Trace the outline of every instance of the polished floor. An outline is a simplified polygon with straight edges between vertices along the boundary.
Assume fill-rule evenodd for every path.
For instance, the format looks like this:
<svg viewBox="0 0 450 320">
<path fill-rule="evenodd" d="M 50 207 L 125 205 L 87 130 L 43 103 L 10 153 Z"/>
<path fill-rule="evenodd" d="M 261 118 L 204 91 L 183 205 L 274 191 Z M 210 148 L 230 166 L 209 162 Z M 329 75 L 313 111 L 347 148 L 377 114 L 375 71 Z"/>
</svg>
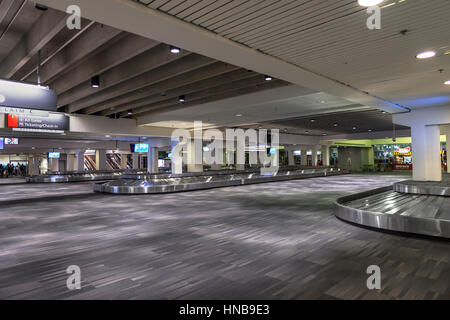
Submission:
<svg viewBox="0 0 450 320">
<path fill-rule="evenodd" d="M 369 174 L 329 177 L 160 195 L 124 196 L 92 194 L 90 184 L 76 184 L 0 186 L 0 299 L 450 299 L 450 243 L 383 233 L 357 227 L 336 219 L 333 214 L 333 202 L 337 197 L 391 184 L 410 178 L 406 176 Z M 77 264 L 81 269 L 83 282 L 81 290 L 69 291 L 66 287 L 66 267 Z M 380 266 L 382 274 L 381 291 L 369 291 L 366 286 L 366 267 L 374 264 Z"/>
</svg>

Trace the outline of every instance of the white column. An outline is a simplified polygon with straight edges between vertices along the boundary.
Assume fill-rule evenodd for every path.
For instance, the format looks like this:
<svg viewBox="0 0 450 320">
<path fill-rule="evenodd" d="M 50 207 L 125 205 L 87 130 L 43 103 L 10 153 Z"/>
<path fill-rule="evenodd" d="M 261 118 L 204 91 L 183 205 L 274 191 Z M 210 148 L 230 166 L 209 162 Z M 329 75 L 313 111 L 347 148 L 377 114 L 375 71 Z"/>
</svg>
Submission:
<svg viewBox="0 0 450 320">
<path fill-rule="evenodd" d="M 106 150 L 102 149 L 96 151 L 96 170 L 102 171 L 106 170 Z"/>
<path fill-rule="evenodd" d="M 302 166 L 306 166 L 307 164 L 307 149 L 302 149 L 301 152 L 301 164 Z"/>
<path fill-rule="evenodd" d="M 75 154 L 67 154 L 66 163 L 66 171 L 75 171 L 76 159 Z"/>
<path fill-rule="evenodd" d="M 49 165 L 50 171 L 54 172 L 58 172 L 59 170 L 59 159 L 57 158 L 49 158 Z"/>
<path fill-rule="evenodd" d="M 295 158 L 294 153 L 295 149 L 289 148 L 288 150 L 287 148 L 288 156 L 288 165 L 290 166 L 294 166 L 295 164 Z"/>
<path fill-rule="evenodd" d="M 174 174 L 182 174 L 183 172 L 183 155 L 181 154 L 176 155 L 175 148 L 178 145 L 179 141 L 172 141 L 171 144 L 171 151 L 172 155 L 171 160 L 171 173 Z"/>
<path fill-rule="evenodd" d="M 330 166 L 330 150 L 329 146 L 322 146 L 322 154 L 323 166 Z"/>
<path fill-rule="evenodd" d="M 83 150 L 81 150 L 76 153 L 76 165 L 75 170 L 79 172 L 81 172 L 85 170 L 85 154 L 84 156 L 85 151 Z"/>
<path fill-rule="evenodd" d="M 28 159 L 28 175 L 33 176 L 38 175 L 40 174 L 39 170 L 40 160 L 40 156 L 35 156 L 31 155 Z"/>
<path fill-rule="evenodd" d="M 132 153 L 132 168 L 136 170 L 139 169 L 140 169 L 139 153 Z"/>
<path fill-rule="evenodd" d="M 420 125 L 411 126 L 412 142 L 412 152 L 413 174 L 413 180 L 418 181 L 441 181 L 442 179 L 440 152 L 440 129 L 438 125 L 432 125 L 428 126 Z"/>
<path fill-rule="evenodd" d="M 187 171 L 190 172 L 203 172 L 203 154 L 202 145 L 201 141 L 197 141 L 197 145 L 192 139 L 189 143 L 187 150 L 188 153 L 187 158 Z"/>
<path fill-rule="evenodd" d="M 128 155 L 126 154 L 121 154 L 121 168 L 122 170 L 126 170 L 128 165 L 127 161 L 128 157 Z"/>
<path fill-rule="evenodd" d="M 159 149 L 155 147 L 151 147 L 148 149 L 147 160 L 147 172 L 150 173 L 158 173 L 158 159 L 159 159 L 158 155 Z"/>
<path fill-rule="evenodd" d="M 318 146 L 314 146 L 312 149 L 312 166 L 316 167 L 318 164 L 318 151 L 319 147 Z"/>
</svg>

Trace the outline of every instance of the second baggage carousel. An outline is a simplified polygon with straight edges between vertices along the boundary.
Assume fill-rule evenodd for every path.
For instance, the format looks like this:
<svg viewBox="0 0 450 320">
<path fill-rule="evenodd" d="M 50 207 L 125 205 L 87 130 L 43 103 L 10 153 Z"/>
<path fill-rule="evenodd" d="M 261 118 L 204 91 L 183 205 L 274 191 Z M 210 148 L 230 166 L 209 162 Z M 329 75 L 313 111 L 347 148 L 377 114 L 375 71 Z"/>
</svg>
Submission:
<svg viewBox="0 0 450 320">
<path fill-rule="evenodd" d="M 281 170 L 274 174 L 261 174 L 259 172 L 216 172 L 202 173 L 195 175 L 190 174 L 174 176 L 168 175 L 128 175 L 124 176 L 118 180 L 94 184 L 94 191 L 103 193 L 120 194 L 153 194 L 189 191 L 234 186 L 259 183 L 271 182 L 329 176 L 332 175 L 339 175 L 348 173 L 347 171 L 331 168 L 324 168 L 322 169 L 286 170 Z"/>
</svg>

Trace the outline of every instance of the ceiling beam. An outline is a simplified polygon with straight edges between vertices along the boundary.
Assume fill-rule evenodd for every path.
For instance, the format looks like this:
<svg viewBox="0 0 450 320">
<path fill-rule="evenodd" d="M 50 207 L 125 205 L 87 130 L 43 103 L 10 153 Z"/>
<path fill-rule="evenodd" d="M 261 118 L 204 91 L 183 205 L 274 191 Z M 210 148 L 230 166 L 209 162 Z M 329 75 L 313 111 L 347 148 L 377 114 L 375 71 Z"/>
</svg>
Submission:
<svg viewBox="0 0 450 320">
<path fill-rule="evenodd" d="M 68 106 L 68 111 L 72 113 L 77 111 L 116 97 L 157 82 L 162 81 L 188 71 L 213 63 L 214 60 L 198 55 L 190 54 L 180 59 L 184 55 L 182 54 L 173 55 L 167 49 L 165 53 L 160 52 L 155 55 L 148 56 L 148 60 L 154 68 L 145 73 L 138 76 L 122 82 L 122 81 L 106 89 L 75 102 Z"/>
<path fill-rule="evenodd" d="M 67 47 L 54 56 L 52 59 L 41 68 L 41 78 L 43 83 L 50 84 L 65 72 L 69 71 L 72 68 L 78 68 L 81 60 L 87 57 L 95 52 L 100 48 L 106 45 L 117 36 L 121 34 L 121 31 L 113 28 L 96 23 Z"/>
<path fill-rule="evenodd" d="M 6 28 L 6 25 L 4 25 L 8 23 L 4 23 L 4 19 L 8 16 L 9 10 L 13 7 L 14 3 L 18 4 L 19 2 L 15 0 L 4 0 L 0 2 L 0 32 Z"/>
<path fill-rule="evenodd" d="M 161 44 L 140 54 L 132 59 L 126 61 L 104 72 L 99 74 L 101 80 L 101 84 L 100 88 L 92 88 L 90 80 L 84 82 L 59 95 L 58 103 L 58 107 L 63 107 L 77 102 L 81 100 L 89 101 L 91 95 L 98 95 L 105 92 L 109 88 L 126 81 L 130 80 L 154 69 L 163 64 L 180 59 L 190 54 L 189 52 L 185 52 L 175 55 L 169 53 L 169 49 L 167 45 Z M 72 109 L 66 108 L 69 111 L 74 112 L 99 102 L 99 101 L 92 103 L 88 103 L 89 105 L 81 107 L 77 109 L 72 105 Z"/>
<path fill-rule="evenodd" d="M 130 93 L 121 97 L 117 100 L 103 104 L 105 108 L 100 114 L 106 116 L 111 114 L 118 113 L 167 99 L 170 97 L 175 97 L 184 94 L 186 94 L 216 85 L 221 83 L 225 83 L 246 76 L 248 77 L 255 74 L 242 69 L 235 70 L 239 68 L 228 64 L 218 62 L 207 66 L 155 84 L 141 89 L 135 92 L 135 94 Z M 161 95 L 164 91 L 165 95 Z M 114 110 L 110 109 L 114 106 Z"/>
<path fill-rule="evenodd" d="M 0 77 L 9 79 L 23 66 L 58 33 L 66 26 L 66 14 L 52 9 L 45 12 L 33 26 L 31 29 L 1 63 L 0 68 Z"/>
<path fill-rule="evenodd" d="M 211 87 L 203 90 L 197 90 L 189 94 L 185 94 L 185 98 L 187 102 L 193 101 L 197 101 L 204 98 L 213 97 L 220 95 L 227 92 L 236 91 L 243 88 L 255 87 L 262 84 L 266 82 L 263 76 L 258 74 L 257 75 L 253 74 L 251 78 L 246 78 L 233 81 L 220 85 L 214 85 L 214 83 L 211 83 Z M 160 109 L 177 104 L 181 105 L 179 106 L 188 105 L 185 103 L 179 103 L 179 96 L 176 96 L 157 103 L 149 104 L 143 106 L 138 108 L 133 109 L 133 115 L 144 113 L 153 110 Z"/>
<path fill-rule="evenodd" d="M 238 96 L 267 90 L 281 87 L 291 85 L 285 81 L 279 80 L 275 80 L 268 83 L 263 83 L 260 85 L 253 85 L 248 87 L 244 87 L 236 90 L 228 91 L 213 96 L 209 96 L 195 100 L 185 103 L 181 103 L 177 101 L 173 104 L 169 106 L 158 106 L 158 109 L 151 110 L 141 114 L 138 118 L 138 124 L 143 123 L 148 123 L 152 122 L 151 117 L 158 114 L 171 112 L 186 108 L 204 104 L 209 102 L 221 100 Z"/>
<path fill-rule="evenodd" d="M 81 25 L 81 29 L 76 31 L 75 34 L 72 30 L 64 29 L 51 40 L 45 47 L 41 52 L 41 67 L 50 61 L 53 57 L 86 31 L 95 23 L 91 21 L 86 19 L 82 19 Z M 12 78 L 13 80 L 20 81 L 27 81 L 31 82 L 32 77 L 36 75 L 37 71 L 38 59 L 38 55 L 34 55 Z"/>
<path fill-rule="evenodd" d="M 51 84 L 52 89 L 56 90 L 60 94 L 90 79 L 96 75 L 102 74 L 108 70 L 144 52 L 151 49 L 159 44 L 158 42 L 147 39 L 134 35 L 126 35 L 103 50 L 83 62 L 80 66 L 61 76 Z"/>
</svg>

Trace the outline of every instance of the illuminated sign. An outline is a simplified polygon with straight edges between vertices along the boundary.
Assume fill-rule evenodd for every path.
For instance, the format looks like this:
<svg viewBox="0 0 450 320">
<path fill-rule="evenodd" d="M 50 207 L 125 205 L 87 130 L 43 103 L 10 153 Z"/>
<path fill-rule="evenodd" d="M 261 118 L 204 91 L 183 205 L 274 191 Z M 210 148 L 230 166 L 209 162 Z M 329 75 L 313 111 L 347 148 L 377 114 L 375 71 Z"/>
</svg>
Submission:
<svg viewBox="0 0 450 320">
<path fill-rule="evenodd" d="M 4 139 L 2 138 L 0 138 L 0 150 L 3 150 L 4 148 Z"/>
<path fill-rule="evenodd" d="M 96 151 L 94 150 L 86 150 L 84 154 L 85 155 L 96 155 Z"/>
<path fill-rule="evenodd" d="M 4 144 L 7 145 L 18 145 L 19 143 L 19 139 L 17 138 L 5 138 L 4 140 Z"/>
<path fill-rule="evenodd" d="M 55 91 L 43 86 L 7 80 L 0 79 L 0 104 L 5 107 L 10 107 L 27 109 L 31 109 L 53 111 L 57 111 L 57 95 Z"/>
<path fill-rule="evenodd" d="M 300 150 L 296 150 L 294 151 L 293 152 L 294 156 L 300 156 L 301 155 L 301 151 Z"/>
<path fill-rule="evenodd" d="M 62 132 L 69 129 L 69 118 L 62 114 L 48 114 L 48 116 L 42 116 L 26 113 L 28 114 L 8 114 L 7 121 L 7 126 L 12 129 L 16 131 L 22 131 L 22 129 L 25 131 L 39 131 L 41 130 L 47 132 Z"/>
<path fill-rule="evenodd" d="M 396 148 L 396 153 L 403 154 L 407 154 L 411 152 L 411 147 L 406 147 L 404 148 Z"/>
<path fill-rule="evenodd" d="M 140 143 L 142 144 L 135 144 L 134 148 L 134 152 L 148 152 L 149 149 L 149 145 L 148 144 L 144 144 Z"/>
<path fill-rule="evenodd" d="M 48 156 L 50 158 L 59 159 L 60 157 L 60 153 L 58 152 L 50 152 Z"/>
</svg>

